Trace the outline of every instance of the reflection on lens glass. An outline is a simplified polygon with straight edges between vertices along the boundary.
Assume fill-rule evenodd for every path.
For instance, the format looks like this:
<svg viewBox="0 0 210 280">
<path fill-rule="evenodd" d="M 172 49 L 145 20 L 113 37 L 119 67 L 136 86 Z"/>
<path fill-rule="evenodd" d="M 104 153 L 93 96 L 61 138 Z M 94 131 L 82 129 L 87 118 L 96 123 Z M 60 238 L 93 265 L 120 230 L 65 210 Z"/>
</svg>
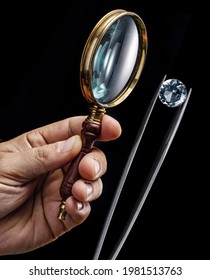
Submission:
<svg viewBox="0 0 210 280">
<path fill-rule="evenodd" d="M 122 91 L 126 86 L 135 68 L 136 63 L 140 63 L 137 59 L 140 46 L 139 40 L 139 36 L 136 24 L 131 16 L 126 15 L 115 21 L 110 27 L 102 39 L 96 53 L 94 57 L 92 73 L 92 89 L 94 97 L 99 104 L 105 104 L 113 101 Z"/>
</svg>

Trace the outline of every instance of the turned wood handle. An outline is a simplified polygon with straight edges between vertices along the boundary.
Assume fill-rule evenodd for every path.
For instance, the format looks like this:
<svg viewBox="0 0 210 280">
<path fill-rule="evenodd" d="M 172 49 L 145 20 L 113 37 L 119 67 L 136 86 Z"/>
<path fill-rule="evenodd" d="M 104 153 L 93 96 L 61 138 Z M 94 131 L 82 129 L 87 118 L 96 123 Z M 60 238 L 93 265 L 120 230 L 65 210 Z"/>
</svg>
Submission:
<svg viewBox="0 0 210 280">
<path fill-rule="evenodd" d="M 67 198 L 72 195 L 71 192 L 72 187 L 75 182 L 76 181 L 81 177 L 79 173 L 78 168 L 79 163 L 84 156 L 91 151 L 92 148 L 95 141 L 98 137 L 100 134 L 101 128 L 101 124 L 91 122 L 87 119 L 83 122 L 82 127 L 81 135 L 82 141 L 82 148 L 80 152 L 76 158 L 71 162 L 69 167 L 63 179 L 60 189 L 60 194 L 63 201 L 66 201 Z"/>
</svg>

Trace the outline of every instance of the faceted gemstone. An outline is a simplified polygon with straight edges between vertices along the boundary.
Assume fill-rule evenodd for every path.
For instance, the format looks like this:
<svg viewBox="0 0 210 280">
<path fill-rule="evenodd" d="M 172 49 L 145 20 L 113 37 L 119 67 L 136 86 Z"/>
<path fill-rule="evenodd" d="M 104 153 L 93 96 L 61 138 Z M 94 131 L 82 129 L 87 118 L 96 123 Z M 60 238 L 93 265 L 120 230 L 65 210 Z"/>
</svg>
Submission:
<svg viewBox="0 0 210 280">
<path fill-rule="evenodd" d="M 185 86 L 180 80 L 176 79 L 167 79 L 169 80 L 165 80 L 161 86 L 159 92 L 159 98 L 162 103 L 169 107 L 176 107 L 181 105 L 185 100 L 187 96 L 187 90 Z"/>
</svg>

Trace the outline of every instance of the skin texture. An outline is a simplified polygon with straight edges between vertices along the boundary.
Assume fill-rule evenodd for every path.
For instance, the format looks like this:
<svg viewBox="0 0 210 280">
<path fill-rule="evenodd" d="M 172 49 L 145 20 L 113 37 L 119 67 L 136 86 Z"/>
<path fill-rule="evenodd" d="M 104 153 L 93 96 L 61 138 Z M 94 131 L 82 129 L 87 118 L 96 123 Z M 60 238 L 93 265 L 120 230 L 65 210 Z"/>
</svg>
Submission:
<svg viewBox="0 0 210 280">
<path fill-rule="evenodd" d="M 0 143 L 0 251 L 0 255 L 15 254 L 27 252 L 48 244 L 84 221 L 88 216 L 91 210 L 90 202 L 96 199 L 101 195 L 103 186 L 101 176 L 107 171 L 107 162 L 104 153 L 100 150 L 94 147 L 90 153 L 84 156 L 79 165 L 79 171 L 81 178 L 73 184 L 72 192 L 73 196 L 69 197 L 66 201 L 66 207 L 67 215 L 65 221 L 60 220 L 57 218 L 59 207 L 61 201 L 60 192 L 60 185 L 66 168 L 79 152 L 82 144 L 80 136 L 81 126 L 86 117 L 80 116 L 66 119 L 30 131 L 8 141 Z M 102 122 L 101 136 L 96 140 L 101 141 L 110 141 L 119 137 L 121 133 L 121 128 L 118 122 L 110 116 L 104 115 Z"/>
</svg>

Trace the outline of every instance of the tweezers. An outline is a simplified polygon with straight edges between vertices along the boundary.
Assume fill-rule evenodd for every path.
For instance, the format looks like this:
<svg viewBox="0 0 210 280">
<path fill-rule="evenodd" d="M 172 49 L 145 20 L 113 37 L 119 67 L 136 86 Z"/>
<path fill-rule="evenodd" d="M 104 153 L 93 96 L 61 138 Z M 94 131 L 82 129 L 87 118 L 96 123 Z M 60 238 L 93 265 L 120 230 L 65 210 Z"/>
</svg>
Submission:
<svg viewBox="0 0 210 280">
<path fill-rule="evenodd" d="M 126 224 L 111 254 L 108 259 L 110 260 L 114 260 L 116 259 L 136 221 L 140 212 L 156 178 L 171 145 L 178 128 L 181 122 L 183 115 L 185 111 L 193 88 L 190 88 L 187 95 L 186 99 L 183 104 L 179 106 L 170 124 L 156 157 L 154 161 L 140 193 L 133 208 Z M 166 74 L 160 84 L 158 88 L 153 96 L 151 101 L 145 114 L 139 129 L 127 161 L 124 168 L 112 202 L 107 215 L 94 253 L 93 260 L 99 259 L 104 243 L 107 234 L 118 202 L 126 180 L 128 174 L 142 138 L 149 120 L 152 113 L 158 97 L 160 88 L 163 83 L 166 79 Z"/>
</svg>

